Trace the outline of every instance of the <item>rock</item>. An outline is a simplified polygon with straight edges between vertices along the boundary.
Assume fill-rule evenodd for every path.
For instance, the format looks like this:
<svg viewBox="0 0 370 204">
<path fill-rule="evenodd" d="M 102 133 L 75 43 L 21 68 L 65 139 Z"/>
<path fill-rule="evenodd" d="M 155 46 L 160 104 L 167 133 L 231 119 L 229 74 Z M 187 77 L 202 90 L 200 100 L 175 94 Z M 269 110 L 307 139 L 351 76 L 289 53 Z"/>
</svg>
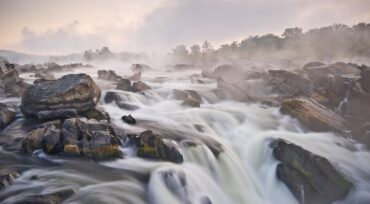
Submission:
<svg viewBox="0 0 370 204">
<path fill-rule="evenodd" d="M 136 81 L 138 82 L 134 82 L 131 88 L 131 91 L 134 92 L 139 92 L 151 89 L 152 88 L 145 83 L 140 81 Z"/>
<path fill-rule="evenodd" d="M 319 75 L 330 75 L 339 76 L 348 75 L 359 76 L 360 74 L 360 69 L 350 64 L 348 64 L 341 62 L 337 62 L 337 63 L 325 66 L 317 67 L 309 67 L 304 69 L 304 72 L 310 76 L 310 78 L 314 78 Z"/>
<path fill-rule="evenodd" d="M 138 148 L 137 153 L 138 156 L 140 157 L 152 159 L 159 159 L 176 163 L 182 163 L 183 161 L 183 157 L 179 150 L 178 144 L 174 142 L 174 141 L 162 138 L 161 136 L 153 133 L 153 132 L 149 130 L 143 132 L 139 135 L 134 138 L 134 142 Z"/>
<path fill-rule="evenodd" d="M 315 131 L 332 131 L 341 132 L 347 129 L 349 124 L 346 120 L 336 113 L 332 111 L 312 100 L 305 98 L 292 98 L 294 99 L 289 99 L 283 102 L 280 109 L 282 113 L 287 114 L 294 118 L 297 118 L 302 124 L 311 129 Z"/>
<path fill-rule="evenodd" d="M 140 72 L 152 70 L 152 69 L 149 65 L 141 64 L 132 64 L 131 69 L 133 72 Z"/>
<path fill-rule="evenodd" d="M 51 124 L 46 124 L 43 126 L 41 126 L 36 129 L 32 131 L 26 136 L 22 139 L 22 152 L 27 153 L 31 153 L 36 150 L 39 149 L 43 149 L 46 153 L 55 154 L 53 153 L 58 153 L 62 151 L 62 145 L 60 141 L 61 132 L 60 131 L 57 127 Z"/>
<path fill-rule="evenodd" d="M 277 177 L 287 185 L 299 202 L 309 204 L 332 203 L 338 200 L 345 198 L 352 188 L 353 184 L 345 179 L 330 163 L 327 159 L 311 153 L 297 145 L 287 142 L 281 139 L 279 139 L 273 143 L 273 154 L 281 162 L 277 167 Z"/>
<path fill-rule="evenodd" d="M 121 102 L 116 102 L 117 106 L 122 109 L 129 110 L 135 110 L 140 109 L 140 107 L 136 105 L 128 103 L 127 103 L 120 101 Z"/>
<path fill-rule="evenodd" d="M 11 94 L 9 95 L 16 96 L 21 96 L 28 85 L 28 84 L 23 81 L 19 76 L 18 73 L 14 67 L 14 66 L 7 65 L 10 66 L 4 71 L 8 71 L 4 73 L 2 70 L 0 73 L 0 89 L 3 89 L 4 93 Z M 15 64 L 10 64 L 13 65 Z"/>
<path fill-rule="evenodd" d="M 44 72 L 44 73 L 39 72 L 35 74 L 35 78 L 43 79 L 48 80 L 55 80 L 55 79 L 54 75 L 48 72 Z"/>
<path fill-rule="evenodd" d="M 116 89 L 125 91 L 129 91 L 131 88 L 131 81 L 128 79 L 121 79 L 118 83 L 116 87 Z"/>
<path fill-rule="evenodd" d="M 124 102 L 124 101 L 120 96 L 118 93 L 114 92 L 107 92 L 104 98 L 105 103 L 110 103 L 115 102 L 118 107 L 122 109 L 129 110 L 136 110 L 140 108 L 139 106 L 132 104 Z"/>
<path fill-rule="evenodd" d="M 16 171 L 6 168 L 1 168 L 0 171 L 0 191 L 10 186 L 14 180 L 18 177 L 19 177 L 19 175 Z"/>
<path fill-rule="evenodd" d="M 139 81 L 141 79 L 142 73 L 140 70 L 139 72 L 137 72 L 130 77 L 129 76 L 129 80 L 135 81 Z"/>
<path fill-rule="evenodd" d="M 94 159 L 99 160 L 117 158 L 121 158 L 122 154 L 119 148 L 119 139 L 116 135 L 112 127 L 108 123 L 104 122 L 98 122 L 94 120 L 88 120 L 85 118 L 78 119 L 74 118 L 65 120 L 63 125 L 62 132 L 62 142 L 64 145 L 64 150 L 67 155 L 78 155 L 78 154 L 91 157 Z"/>
<path fill-rule="evenodd" d="M 367 69 L 361 72 L 361 78 L 359 80 L 361 86 L 363 90 L 370 94 L 370 69 Z"/>
<path fill-rule="evenodd" d="M 186 106 L 195 107 L 200 107 L 200 103 L 202 99 L 200 95 L 195 91 L 191 90 L 186 90 L 184 91 L 175 89 L 173 93 L 174 93 L 174 97 L 179 100 L 182 100 L 183 102 L 182 104 Z"/>
<path fill-rule="evenodd" d="M 217 79 L 217 88 L 220 89 L 228 91 L 232 97 L 236 100 L 241 101 L 250 101 L 251 97 L 243 90 L 235 83 L 230 83 L 224 80 L 223 78 L 219 77 Z"/>
<path fill-rule="evenodd" d="M 43 150 L 47 153 L 52 154 L 61 152 L 63 149 L 61 141 L 61 133 L 60 129 L 59 129 L 54 126 L 49 126 L 51 127 L 47 128 L 43 136 Z"/>
<path fill-rule="evenodd" d="M 303 66 L 303 69 L 307 69 L 309 68 L 320 67 L 325 66 L 325 64 L 321 62 L 310 62 L 306 64 Z"/>
<path fill-rule="evenodd" d="M 122 115 L 122 119 L 125 123 L 130 124 L 136 124 L 136 122 L 135 118 L 134 118 L 130 115 L 124 115 L 123 117 Z"/>
<path fill-rule="evenodd" d="M 13 204 L 58 204 L 62 202 L 62 197 L 56 193 L 52 193 L 50 194 L 33 195 L 29 195 L 16 200 Z"/>
<path fill-rule="evenodd" d="M 41 111 L 37 113 L 37 117 L 42 120 L 47 120 L 60 119 L 64 119 L 73 118 L 77 117 L 77 113 L 76 109 L 57 109 L 59 110 Z"/>
<path fill-rule="evenodd" d="M 11 110 L 7 105 L 0 103 L 0 129 L 2 129 L 6 127 L 8 125 L 15 120 L 15 111 Z"/>
<path fill-rule="evenodd" d="M 98 78 L 101 79 L 111 81 L 118 81 L 122 79 L 123 78 L 119 76 L 112 70 L 98 70 Z"/>
<path fill-rule="evenodd" d="M 87 111 L 81 113 L 80 116 L 82 117 L 86 117 L 88 119 L 94 119 L 98 121 L 105 120 L 110 121 L 110 117 L 108 113 L 104 111 L 100 110 L 96 108 L 92 108 L 94 109 L 91 109 Z"/>
<path fill-rule="evenodd" d="M 48 127 L 40 127 L 35 130 L 31 131 L 27 136 L 23 137 L 22 142 L 22 152 L 27 153 L 32 153 L 34 150 L 43 148 L 43 141 L 44 135 Z"/>
<path fill-rule="evenodd" d="M 309 96 L 312 92 L 314 88 L 313 84 L 311 80 L 298 74 L 284 70 L 269 70 L 268 73 L 269 73 L 269 77 L 267 79 L 267 85 L 271 87 L 272 88 L 272 92 L 275 93 L 279 94 L 279 97 L 286 98 L 288 98 L 296 96 Z"/>
<path fill-rule="evenodd" d="M 246 79 L 247 74 L 244 70 L 239 67 L 231 65 L 225 64 L 227 65 L 222 65 L 217 67 L 213 72 L 212 75 L 211 73 L 212 78 L 216 79 L 219 77 L 221 77 L 227 81 L 238 82 L 238 81 L 242 81 Z"/>
<path fill-rule="evenodd" d="M 68 74 L 57 80 L 41 82 L 37 84 L 31 85 L 26 89 L 22 97 L 21 110 L 25 117 L 30 117 L 37 116 L 37 113 L 41 111 L 51 111 L 61 109 L 75 109 L 78 113 L 90 110 L 95 107 L 100 98 L 101 90 L 89 76 L 85 74 Z"/>
</svg>

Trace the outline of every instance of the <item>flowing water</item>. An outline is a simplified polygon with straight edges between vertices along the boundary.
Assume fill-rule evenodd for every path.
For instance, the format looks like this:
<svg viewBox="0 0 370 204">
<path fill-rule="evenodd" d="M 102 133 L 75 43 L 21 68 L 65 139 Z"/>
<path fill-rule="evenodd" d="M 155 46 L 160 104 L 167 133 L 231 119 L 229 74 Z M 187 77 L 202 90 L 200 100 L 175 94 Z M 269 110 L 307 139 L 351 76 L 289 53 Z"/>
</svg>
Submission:
<svg viewBox="0 0 370 204">
<path fill-rule="evenodd" d="M 274 138 L 282 138 L 292 142 L 318 155 L 326 157 L 342 174 L 356 185 L 346 199 L 337 203 L 367 203 L 370 199 L 370 152 L 361 145 L 330 133 L 318 133 L 310 132 L 304 128 L 295 120 L 279 113 L 279 109 L 258 104 L 250 104 L 227 100 L 221 101 L 210 91 L 217 87 L 214 81 L 202 79 L 204 83 L 194 83 L 194 74 L 200 74 L 199 70 L 176 72 L 170 72 L 163 70 L 144 72 L 142 80 L 154 88 L 144 94 L 114 90 L 114 84 L 97 79 L 96 69 L 90 68 L 73 71 L 76 73 L 83 72 L 90 74 L 103 89 L 103 97 L 107 91 L 117 92 L 126 101 L 141 108 L 131 111 L 121 109 L 113 103 L 106 104 L 102 98 L 99 106 L 109 113 L 113 124 L 126 130 L 136 132 L 147 129 L 152 129 L 174 137 L 186 138 L 179 145 L 185 161 L 181 164 L 155 161 L 138 158 L 135 154 L 135 148 L 127 142 L 122 148 L 126 158 L 105 162 L 93 162 L 89 160 L 46 155 L 39 150 L 30 156 L 12 153 L 0 149 L 0 165 L 25 169 L 9 188 L 0 192 L 0 200 L 6 199 L 2 203 L 10 203 L 22 197 L 33 194 L 51 193 L 65 189 L 77 191 L 63 203 L 113 203 L 191 204 L 238 204 L 275 203 L 287 204 L 299 203 L 285 185 L 277 179 L 276 170 L 277 162 L 269 145 Z M 200 108 L 183 107 L 180 100 L 174 100 L 172 89 L 190 89 L 198 91 L 204 98 Z M 18 126 L 25 121 L 21 118 L 2 131 L 15 138 L 27 133 Z M 135 127 L 121 122 L 121 115 L 132 114 L 139 122 Z M 210 148 L 210 144 L 220 144 L 223 150 L 217 158 Z M 116 71 L 119 75 L 128 76 L 132 74 L 130 70 L 120 70 L 117 66 Z M 1 101 L 16 104 L 20 102 L 18 98 L 10 98 Z M 199 145 L 190 145 L 185 141 L 196 141 Z M 27 73 L 21 76 L 32 80 Z M 66 74 L 60 72 L 57 77 Z"/>
</svg>

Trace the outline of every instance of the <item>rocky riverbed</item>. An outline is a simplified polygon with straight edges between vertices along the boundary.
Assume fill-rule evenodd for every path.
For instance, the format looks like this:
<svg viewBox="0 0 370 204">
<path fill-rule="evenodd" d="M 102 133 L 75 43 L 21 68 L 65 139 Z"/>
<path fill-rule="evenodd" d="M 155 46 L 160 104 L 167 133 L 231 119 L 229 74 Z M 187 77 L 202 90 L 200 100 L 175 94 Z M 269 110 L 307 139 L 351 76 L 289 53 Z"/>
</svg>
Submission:
<svg viewBox="0 0 370 204">
<path fill-rule="evenodd" d="M 5 203 L 193 203 L 201 204 L 240 203 L 367 203 L 370 198 L 370 166 L 367 162 L 370 158 L 370 120 L 370 67 L 340 62 L 331 64 L 312 62 L 293 70 L 277 69 L 269 70 L 259 70 L 225 64 L 214 68 L 185 66 L 160 67 L 138 64 L 113 66 L 107 70 L 98 65 L 93 66 L 80 64 L 60 65 L 51 63 L 44 65 L 20 65 L 2 61 L 0 65 L 0 146 L 0 202 Z"/>
</svg>

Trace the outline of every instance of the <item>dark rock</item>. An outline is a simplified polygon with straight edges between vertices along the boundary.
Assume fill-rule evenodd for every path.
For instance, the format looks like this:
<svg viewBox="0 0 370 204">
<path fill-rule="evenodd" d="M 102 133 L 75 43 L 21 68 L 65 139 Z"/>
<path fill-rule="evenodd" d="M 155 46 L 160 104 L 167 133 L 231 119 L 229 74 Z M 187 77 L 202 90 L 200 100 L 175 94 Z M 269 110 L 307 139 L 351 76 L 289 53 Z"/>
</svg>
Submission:
<svg viewBox="0 0 370 204">
<path fill-rule="evenodd" d="M 129 91 L 131 88 L 131 81 L 128 79 L 121 79 L 118 83 L 116 87 L 116 89 L 125 91 Z"/>
<path fill-rule="evenodd" d="M 98 160 L 116 158 L 121 158 L 122 154 L 119 148 L 119 139 L 116 135 L 112 127 L 107 123 L 103 122 L 99 122 L 92 120 L 83 119 L 69 119 L 65 120 L 62 130 L 62 142 L 64 146 L 64 152 L 69 155 L 82 155 L 91 157 L 94 159 Z"/>
<path fill-rule="evenodd" d="M 0 72 L 0 89 L 3 89 L 4 92 L 13 96 L 21 96 L 28 85 L 28 84 L 23 81 L 19 76 L 17 71 L 13 68 L 9 68 L 4 70 L 8 72 L 3 73 L 3 71 Z M 8 65 L 11 67 L 14 67 L 12 66 Z"/>
<path fill-rule="evenodd" d="M 119 108 L 127 110 L 136 110 L 140 108 L 139 106 L 125 102 L 124 101 L 120 96 L 118 93 L 114 92 L 107 92 L 104 98 L 105 103 L 110 103 L 114 102 Z"/>
<path fill-rule="evenodd" d="M 15 120 L 15 111 L 11 110 L 7 105 L 0 103 L 0 129 L 2 129 L 6 127 L 8 125 Z"/>
<path fill-rule="evenodd" d="M 359 80 L 361 86 L 363 90 L 370 94 L 370 69 L 367 69 L 361 72 L 361 78 Z"/>
<path fill-rule="evenodd" d="M 149 65 L 141 64 L 132 64 L 131 69 L 133 72 L 140 72 L 152 70 L 152 69 Z"/>
<path fill-rule="evenodd" d="M 59 129 L 54 126 L 49 126 L 51 127 L 47 128 L 43 136 L 43 150 L 48 153 L 52 154 L 61 152 L 63 149 L 60 139 L 61 139 L 61 133 L 60 129 Z"/>
<path fill-rule="evenodd" d="M 22 152 L 27 153 L 31 153 L 35 150 L 44 148 L 43 147 L 43 143 L 44 135 L 48 127 L 40 127 L 30 132 L 27 136 L 23 137 L 22 142 Z"/>
<path fill-rule="evenodd" d="M 15 204 L 58 204 L 62 201 L 60 197 L 55 194 L 44 194 L 42 195 L 31 195 L 24 197 L 21 199 L 14 202 L 12 203 Z"/>
<path fill-rule="evenodd" d="M 325 66 L 325 64 L 321 62 L 310 62 L 306 64 L 303 66 L 303 69 L 306 69 L 316 67 L 320 67 Z"/>
<path fill-rule="evenodd" d="M 1 168 L 0 171 L 0 191 L 10 186 L 12 183 L 19 175 L 16 171 L 6 168 Z"/>
<path fill-rule="evenodd" d="M 182 105 L 192 107 L 200 107 L 200 101 L 197 100 L 191 97 L 186 98 L 183 102 Z"/>
<path fill-rule="evenodd" d="M 120 101 L 121 102 L 116 102 L 117 106 L 122 109 L 129 110 L 135 110 L 140 109 L 140 107 L 136 105 L 128 103 L 127 103 Z"/>
<path fill-rule="evenodd" d="M 183 157 L 180 152 L 177 143 L 174 141 L 162 138 L 161 136 L 153 133 L 153 132 L 149 130 L 143 132 L 139 135 L 134 138 L 134 141 L 137 147 L 138 147 L 137 154 L 140 157 L 152 159 L 159 159 L 176 163 L 182 163 L 183 161 Z"/>
<path fill-rule="evenodd" d="M 68 74 L 57 80 L 41 82 L 37 84 L 31 85 L 26 89 L 22 97 L 21 111 L 25 117 L 30 117 L 37 116 L 37 113 L 41 111 L 49 111 L 61 109 L 76 109 L 78 113 L 86 111 L 95 107 L 100 97 L 101 90 L 89 76 L 85 74 Z"/>
<path fill-rule="evenodd" d="M 123 78 L 119 76 L 112 70 L 98 70 L 98 75 L 99 79 L 101 79 L 111 81 L 118 81 L 122 79 Z"/>
<path fill-rule="evenodd" d="M 269 76 L 267 80 L 267 85 L 271 87 L 273 93 L 277 93 L 280 97 L 287 98 L 297 96 L 309 96 L 312 92 L 314 88 L 313 84 L 311 80 L 298 74 L 284 70 L 268 70 Z"/>
<path fill-rule="evenodd" d="M 281 106 L 281 112 L 285 114 L 289 114 L 291 117 L 296 118 L 303 124 L 307 127 L 315 131 L 331 131 L 342 132 L 348 129 L 349 123 L 343 118 L 338 114 L 328 109 L 322 105 L 312 100 L 305 98 L 292 98 L 294 99 L 289 99 L 283 102 Z"/>
<path fill-rule="evenodd" d="M 332 203 L 335 201 L 345 198 L 350 191 L 353 185 L 353 184 L 345 179 L 330 163 L 327 159 L 314 154 L 294 144 L 289 143 L 281 139 L 279 139 L 273 143 L 273 154 L 281 162 L 277 167 L 277 175 L 280 180 L 286 184 L 296 198 L 302 203 L 311 204 Z"/>
<path fill-rule="evenodd" d="M 123 118 L 122 119 L 125 123 L 130 124 L 136 124 L 136 122 L 135 118 L 130 115 L 125 115 L 121 117 Z"/>
<path fill-rule="evenodd" d="M 140 70 L 139 72 L 137 72 L 130 77 L 129 76 L 129 80 L 135 81 L 139 81 L 141 79 L 142 73 Z"/>
<path fill-rule="evenodd" d="M 59 110 L 41 111 L 37 113 L 37 117 L 42 120 L 47 120 L 60 119 L 64 119 L 73 118 L 77 117 L 77 113 L 76 109 L 57 109 Z"/>
<path fill-rule="evenodd" d="M 91 109 L 87 111 L 81 113 L 80 116 L 85 117 L 88 119 L 94 119 L 98 121 L 103 120 L 105 120 L 110 121 L 110 117 L 108 113 L 104 111 L 100 110 L 96 108 L 92 108 L 94 109 Z"/>
<path fill-rule="evenodd" d="M 136 81 L 138 82 L 134 82 L 131 88 L 131 91 L 134 92 L 139 92 L 151 89 L 152 88 L 145 83 L 141 81 Z"/>
</svg>

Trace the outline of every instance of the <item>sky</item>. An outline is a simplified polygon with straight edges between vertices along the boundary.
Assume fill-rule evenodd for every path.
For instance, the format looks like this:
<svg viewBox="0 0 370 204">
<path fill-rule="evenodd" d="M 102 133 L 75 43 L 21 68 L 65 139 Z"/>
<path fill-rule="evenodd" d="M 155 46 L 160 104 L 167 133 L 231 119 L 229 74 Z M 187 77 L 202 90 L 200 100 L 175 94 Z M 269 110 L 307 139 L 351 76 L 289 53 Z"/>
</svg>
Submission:
<svg viewBox="0 0 370 204">
<path fill-rule="evenodd" d="M 235 40 L 239 41 L 251 35 L 258 35 L 270 33 L 281 35 L 286 27 L 301 27 L 305 32 L 309 29 L 340 23 L 351 25 L 361 22 L 370 23 L 370 0 L 0 0 L 0 49 L 9 49 L 28 53 L 52 55 L 79 52 L 89 49 L 95 49 L 107 46 L 114 51 L 125 51 L 155 53 L 167 53 L 175 46 L 181 44 L 189 46 L 208 40 L 216 47 L 224 43 L 229 43 Z"/>
</svg>

